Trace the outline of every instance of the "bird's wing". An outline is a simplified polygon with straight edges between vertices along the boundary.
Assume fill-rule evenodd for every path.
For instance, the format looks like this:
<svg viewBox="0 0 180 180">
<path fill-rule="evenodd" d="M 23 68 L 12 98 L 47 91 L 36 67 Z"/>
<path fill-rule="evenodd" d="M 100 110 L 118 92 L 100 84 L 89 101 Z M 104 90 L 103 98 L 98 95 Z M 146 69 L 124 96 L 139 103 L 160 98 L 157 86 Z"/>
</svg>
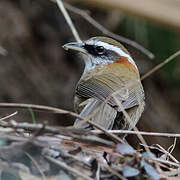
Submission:
<svg viewBox="0 0 180 180">
<path fill-rule="evenodd" d="M 84 107 L 80 114 L 81 117 L 87 118 L 94 122 L 95 123 L 105 128 L 106 129 L 112 129 L 112 127 L 114 123 L 115 117 L 116 119 L 117 112 L 114 108 L 107 104 L 104 104 L 103 102 L 93 98 L 91 98 L 83 102 L 82 106 L 84 106 Z M 75 127 L 87 128 L 89 125 L 88 123 L 81 121 L 78 119 L 77 118 L 74 124 Z"/>
<path fill-rule="evenodd" d="M 109 74 L 98 75 L 94 77 L 92 77 L 86 80 L 81 80 L 78 84 L 76 89 L 76 93 L 79 97 L 88 98 L 86 99 L 93 98 L 99 100 L 103 102 L 107 102 L 110 106 L 114 107 L 118 107 L 117 101 L 114 100 L 114 97 L 122 104 L 124 109 L 128 109 L 139 104 L 139 103 L 143 101 L 144 96 L 142 86 L 140 82 L 141 81 L 136 81 L 130 78 L 123 76 L 119 77 L 112 73 L 113 74 L 107 73 Z M 119 107 L 117 111 L 121 111 Z"/>
</svg>

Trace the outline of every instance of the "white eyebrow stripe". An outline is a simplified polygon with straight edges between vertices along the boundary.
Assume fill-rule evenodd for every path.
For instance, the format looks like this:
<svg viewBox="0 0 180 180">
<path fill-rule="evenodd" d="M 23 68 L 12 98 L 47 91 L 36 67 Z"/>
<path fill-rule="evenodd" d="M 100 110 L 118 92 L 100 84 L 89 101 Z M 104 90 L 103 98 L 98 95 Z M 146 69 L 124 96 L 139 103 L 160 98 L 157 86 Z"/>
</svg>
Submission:
<svg viewBox="0 0 180 180">
<path fill-rule="evenodd" d="M 122 50 L 116 46 L 112 45 L 109 44 L 104 42 L 98 41 L 97 43 L 96 41 L 94 45 L 106 47 L 104 48 L 117 52 L 119 55 L 120 53 L 120 56 L 126 57 L 130 63 L 134 65 L 136 67 L 137 71 L 138 69 L 134 61 L 129 54 L 126 53 Z"/>
</svg>

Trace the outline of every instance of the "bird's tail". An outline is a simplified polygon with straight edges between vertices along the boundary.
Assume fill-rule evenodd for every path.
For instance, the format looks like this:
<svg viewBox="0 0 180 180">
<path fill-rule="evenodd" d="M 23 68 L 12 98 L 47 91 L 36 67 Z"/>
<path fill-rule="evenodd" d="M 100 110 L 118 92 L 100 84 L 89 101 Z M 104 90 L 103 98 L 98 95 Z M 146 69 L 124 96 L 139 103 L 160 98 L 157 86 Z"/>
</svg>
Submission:
<svg viewBox="0 0 180 180">
<path fill-rule="evenodd" d="M 113 108 L 107 104 L 103 102 L 92 98 L 93 99 L 88 100 L 82 104 L 84 107 L 80 114 L 80 116 L 86 119 L 88 119 L 105 128 L 106 129 L 112 129 L 113 124 L 117 114 L 117 111 Z M 85 128 L 89 127 L 89 124 L 79 120 L 80 119 L 76 119 L 74 125 L 76 127 Z"/>
</svg>

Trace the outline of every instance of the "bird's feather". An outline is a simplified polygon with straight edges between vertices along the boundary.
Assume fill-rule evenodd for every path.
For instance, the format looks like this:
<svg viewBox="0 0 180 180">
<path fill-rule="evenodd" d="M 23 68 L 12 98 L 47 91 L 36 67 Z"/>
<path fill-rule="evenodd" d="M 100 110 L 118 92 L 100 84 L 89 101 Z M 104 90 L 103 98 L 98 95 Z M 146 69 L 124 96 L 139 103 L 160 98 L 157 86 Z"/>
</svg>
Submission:
<svg viewBox="0 0 180 180">
<path fill-rule="evenodd" d="M 93 98 L 92 98 L 82 103 L 84 107 L 80 114 L 81 117 L 87 118 L 91 120 L 95 123 L 96 123 L 101 126 L 105 128 L 106 129 L 112 129 L 113 124 L 117 114 L 117 111 L 113 108 L 107 104 L 106 104 L 101 101 L 97 100 Z M 76 119 L 74 126 L 77 127 L 86 128 L 90 125 L 88 123 L 84 123 L 78 119 Z"/>
<path fill-rule="evenodd" d="M 142 86 L 140 82 L 133 81 L 132 79 L 126 77 L 120 76 L 122 77 L 117 77 L 116 75 L 112 74 L 108 73 L 110 74 L 105 74 L 96 76 L 89 79 L 85 81 L 81 80 L 78 85 L 76 91 L 76 95 L 87 99 L 90 98 L 94 98 L 101 101 L 106 102 L 111 106 L 116 108 L 120 111 L 121 111 L 119 107 L 118 109 L 118 105 L 114 99 L 114 96 L 121 103 L 122 103 L 124 109 L 127 109 L 135 106 L 139 104 L 143 101 L 144 95 L 142 90 Z"/>
</svg>

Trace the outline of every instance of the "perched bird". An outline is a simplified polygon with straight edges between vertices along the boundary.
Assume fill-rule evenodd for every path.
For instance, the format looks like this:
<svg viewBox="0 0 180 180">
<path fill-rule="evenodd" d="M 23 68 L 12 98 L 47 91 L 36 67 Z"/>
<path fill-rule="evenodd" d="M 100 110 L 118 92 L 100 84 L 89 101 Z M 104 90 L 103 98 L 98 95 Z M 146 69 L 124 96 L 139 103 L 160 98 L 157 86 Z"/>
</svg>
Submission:
<svg viewBox="0 0 180 180">
<path fill-rule="evenodd" d="M 106 129 L 132 129 L 136 124 L 141 116 L 144 109 L 145 102 L 144 101 L 144 91 L 142 86 L 138 69 L 134 61 L 126 49 L 117 41 L 107 37 L 93 37 L 81 43 L 77 42 L 73 42 L 65 44 L 63 48 L 67 50 L 73 50 L 79 52 L 83 55 L 83 59 L 85 64 L 85 68 L 83 73 L 77 85 L 75 92 L 75 99 L 74 104 L 76 112 L 80 113 L 81 117 L 89 118 L 96 123 L 100 125 Z M 74 126 L 77 127 L 89 127 L 88 123 L 84 124 L 81 124 L 80 120 L 76 119 Z M 129 123 L 129 118 L 123 114 L 122 109 L 124 109 L 128 114 L 131 120 Z"/>
</svg>

